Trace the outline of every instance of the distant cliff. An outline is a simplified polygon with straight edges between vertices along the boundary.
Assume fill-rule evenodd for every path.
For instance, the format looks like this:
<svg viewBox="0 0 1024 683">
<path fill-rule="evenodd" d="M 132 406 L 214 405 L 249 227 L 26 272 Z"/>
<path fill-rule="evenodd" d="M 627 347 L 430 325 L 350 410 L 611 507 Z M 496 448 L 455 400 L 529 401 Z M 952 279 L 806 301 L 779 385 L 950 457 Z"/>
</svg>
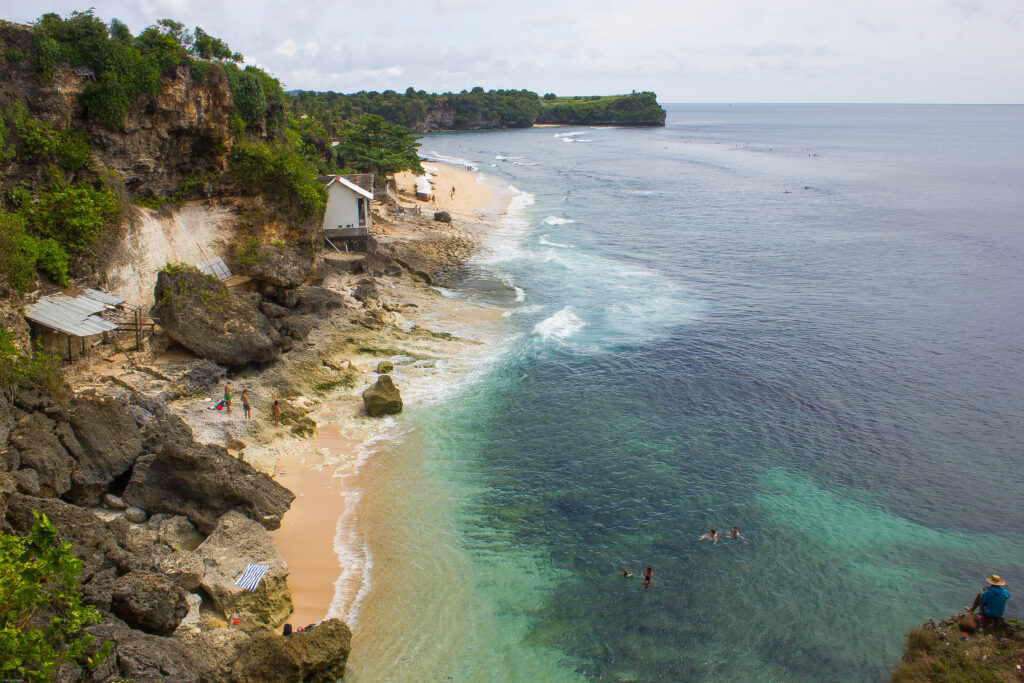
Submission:
<svg viewBox="0 0 1024 683">
<path fill-rule="evenodd" d="M 351 94 L 328 92 L 292 91 L 291 110 L 295 115 L 305 115 L 317 121 L 331 134 L 344 129 L 346 121 L 362 114 L 377 114 L 390 123 L 402 125 L 420 133 L 450 130 L 524 128 L 537 124 L 663 126 L 666 114 L 653 92 L 638 92 L 622 95 L 558 97 L 552 93 L 542 96 L 527 90 L 484 90 L 478 87 L 467 92 L 435 94 L 408 89 L 402 94 L 389 90 L 382 93 L 364 91 Z"/>
</svg>

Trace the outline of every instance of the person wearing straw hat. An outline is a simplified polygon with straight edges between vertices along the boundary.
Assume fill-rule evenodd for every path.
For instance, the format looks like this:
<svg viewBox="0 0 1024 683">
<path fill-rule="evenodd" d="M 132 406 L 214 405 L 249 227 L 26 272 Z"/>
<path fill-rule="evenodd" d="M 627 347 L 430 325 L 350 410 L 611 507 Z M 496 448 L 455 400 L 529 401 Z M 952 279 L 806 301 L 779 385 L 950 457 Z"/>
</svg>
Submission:
<svg viewBox="0 0 1024 683">
<path fill-rule="evenodd" d="M 993 574 L 986 578 L 988 585 L 976 596 L 972 605 L 969 609 L 972 615 L 980 606 L 981 612 L 981 626 L 986 627 L 992 626 L 997 627 L 1002 626 L 1006 601 L 1010 598 L 1010 594 L 1005 588 L 1006 582 L 999 575 Z"/>
</svg>

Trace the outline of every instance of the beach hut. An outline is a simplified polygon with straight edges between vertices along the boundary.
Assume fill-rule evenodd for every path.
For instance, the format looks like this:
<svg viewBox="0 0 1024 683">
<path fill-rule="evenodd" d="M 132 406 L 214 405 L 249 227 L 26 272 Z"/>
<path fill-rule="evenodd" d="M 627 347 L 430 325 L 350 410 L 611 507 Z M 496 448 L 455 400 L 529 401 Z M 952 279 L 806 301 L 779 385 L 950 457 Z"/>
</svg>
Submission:
<svg viewBox="0 0 1024 683">
<path fill-rule="evenodd" d="M 93 289 L 86 289 L 77 294 L 58 294 L 41 297 L 38 301 L 25 307 L 25 316 L 29 323 L 33 340 L 41 343 L 44 349 L 58 351 L 64 360 L 72 360 L 77 355 L 82 358 L 87 352 L 87 338 L 103 337 L 122 328 L 136 331 L 138 346 L 144 324 L 153 324 L 148 318 L 143 321 L 141 311 L 127 306 L 122 298 Z"/>
<path fill-rule="evenodd" d="M 325 237 L 334 245 L 340 241 L 365 247 L 371 223 L 370 204 L 373 198 L 373 174 L 342 175 L 325 176 L 320 179 L 326 184 L 328 195 L 327 205 L 324 216 L 323 226 Z"/>
<path fill-rule="evenodd" d="M 433 196 L 433 188 L 428 176 L 420 176 L 415 178 L 415 195 L 417 199 L 426 201 L 431 199 Z"/>
</svg>

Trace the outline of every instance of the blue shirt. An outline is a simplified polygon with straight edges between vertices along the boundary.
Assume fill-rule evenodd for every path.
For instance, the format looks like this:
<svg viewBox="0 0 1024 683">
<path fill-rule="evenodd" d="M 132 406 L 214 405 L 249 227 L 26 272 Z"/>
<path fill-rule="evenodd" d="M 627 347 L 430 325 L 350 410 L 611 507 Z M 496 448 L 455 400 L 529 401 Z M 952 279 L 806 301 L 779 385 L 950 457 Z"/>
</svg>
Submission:
<svg viewBox="0 0 1024 683">
<path fill-rule="evenodd" d="M 1006 601 L 1009 599 L 1010 595 L 1002 586 L 988 586 L 983 590 L 980 601 L 983 615 L 991 617 L 1002 617 L 1004 614 Z"/>
</svg>

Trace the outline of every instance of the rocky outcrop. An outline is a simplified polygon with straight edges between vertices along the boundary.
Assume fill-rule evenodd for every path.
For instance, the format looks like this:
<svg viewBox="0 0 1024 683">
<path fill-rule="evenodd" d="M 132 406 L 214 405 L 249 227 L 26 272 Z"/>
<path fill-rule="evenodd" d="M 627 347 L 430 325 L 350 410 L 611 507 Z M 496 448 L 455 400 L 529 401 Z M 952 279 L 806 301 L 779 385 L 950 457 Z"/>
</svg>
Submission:
<svg viewBox="0 0 1024 683">
<path fill-rule="evenodd" d="M 182 588 L 187 591 L 193 590 L 199 586 L 202 580 L 204 572 L 204 565 L 202 560 L 196 553 L 180 550 L 160 560 L 157 567 L 160 572 Z"/>
<path fill-rule="evenodd" d="M 220 611 L 227 616 L 249 616 L 276 627 L 282 623 L 292 611 L 293 607 L 287 583 L 288 568 L 265 528 L 243 515 L 231 511 L 223 516 L 216 528 L 198 548 L 195 553 L 203 561 L 204 569 L 201 586 L 209 594 Z M 250 562 L 270 566 L 254 592 L 239 587 L 235 584 Z"/>
<path fill-rule="evenodd" d="M 433 216 L 433 220 L 438 222 L 451 223 L 452 221 L 450 213 L 446 211 L 436 211 Z"/>
<path fill-rule="evenodd" d="M 382 374 L 378 378 L 375 384 L 366 389 L 362 394 L 367 414 L 372 417 L 389 414 L 396 414 L 402 411 L 403 403 L 398 389 L 395 385 L 390 375 Z"/>
<path fill-rule="evenodd" d="M 236 270 L 240 273 L 276 287 L 289 288 L 299 287 L 310 275 L 313 269 L 313 252 L 306 253 L 283 246 L 270 244 L 260 246 L 245 258 L 236 258 Z"/>
<path fill-rule="evenodd" d="M 462 270 L 463 263 L 472 255 L 474 248 L 473 240 L 468 236 L 446 231 L 440 234 L 427 236 L 414 240 L 374 239 L 370 241 L 367 256 L 364 260 L 364 270 L 371 274 L 381 273 L 386 274 L 390 263 L 398 264 L 401 268 L 422 279 L 429 284 L 453 280 Z"/>
<path fill-rule="evenodd" d="M 105 683 L 109 681 L 131 681 L 135 683 L 162 683 L 168 681 L 179 683 L 199 683 L 209 679 L 204 676 L 202 670 L 195 665 L 192 651 L 176 639 L 151 635 L 131 628 L 114 618 L 88 628 L 86 632 L 92 634 L 97 644 L 110 640 L 112 644 L 109 656 L 94 669 L 71 666 L 62 667 L 59 680 L 86 683 Z"/>
<path fill-rule="evenodd" d="M 386 374 L 390 373 L 394 371 L 394 365 L 389 361 L 380 361 L 377 366 L 376 370 L 378 374 Z"/>
<path fill-rule="evenodd" d="M 236 510 L 256 520 L 268 529 L 276 529 L 295 496 L 265 473 L 257 472 L 247 463 L 231 456 L 223 447 L 190 443 L 182 444 L 172 442 L 165 444 L 157 453 L 140 456 L 136 462 L 123 497 L 128 503 L 153 513 L 158 512 L 185 516 L 203 533 L 213 532 L 223 514 Z"/>
<path fill-rule="evenodd" d="M 97 505 L 113 480 L 121 476 L 131 468 L 142 449 L 142 441 L 140 431 L 135 421 L 123 404 L 110 400 L 81 398 L 72 401 L 70 419 L 73 435 L 62 435 L 62 441 L 75 458 L 76 462 L 71 478 L 72 485 L 67 498 L 78 505 Z"/>
<path fill-rule="evenodd" d="M 182 619 L 190 611 L 182 588 L 163 575 L 145 571 L 135 571 L 120 577 L 114 587 L 111 603 L 111 610 L 131 627 L 155 635 L 170 635 L 176 630 Z"/>
<path fill-rule="evenodd" d="M 284 637 L 268 633 L 257 634 L 235 663 L 231 679 L 235 683 L 289 683 L 293 681 L 302 681 L 310 683 L 334 683 L 342 678 L 351 646 L 351 630 L 339 619 L 328 619 L 309 629 Z"/>
<path fill-rule="evenodd" d="M 71 487 L 71 476 L 75 463 L 60 441 L 55 430 L 57 424 L 43 413 L 33 412 L 19 418 L 9 437 L 9 446 L 17 458 L 13 469 L 29 468 L 36 472 L 39 484 L 44 494 L 49 496 L 65 494 Z"/>
<path fill-rule="evenodd" d="M 267 362 L 279 357 L 282 342 L 280 334 L 258 307 L 259 298 L 258 294 L 237 292 L 227 289 L 222 283 L 191 268 L 180 268 L 173 272 L 163 271 L 159 274 L 154 292 L 156 303 L 151 310 L 151 315 L 166 331 L 171 338 L 200 356 L 224 365 L 243 365 L 253 362 Z"/>
</svg>

